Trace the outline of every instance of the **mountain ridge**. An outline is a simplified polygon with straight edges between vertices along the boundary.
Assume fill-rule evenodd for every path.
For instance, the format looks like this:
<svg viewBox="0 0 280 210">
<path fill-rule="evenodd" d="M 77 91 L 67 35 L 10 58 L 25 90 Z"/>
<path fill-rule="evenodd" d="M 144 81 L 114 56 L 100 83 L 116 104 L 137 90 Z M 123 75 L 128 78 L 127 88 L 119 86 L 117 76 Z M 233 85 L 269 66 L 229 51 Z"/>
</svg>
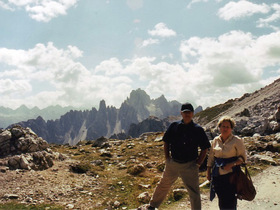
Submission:
<svg viewBox="0 0 280 210">
<path fill-rule="evenodd" d="M 8 108 L 6 107 L 0 106 L 0 127 L 5 128 L 9 126 L 9 125 L 20 121 L 24 121 L 30 119 L 36 118 L 39 116 L 43 117 L 46 120 L 56 119 L 67 112 L 74 109 L 75 108 L 70 106 L 64 107 L 63 107 L 59 105 L 49 106 L 40 110 L 38 107 L 29 108 L 25 105 L 21 105 L 21 106 L 15 109 Z"/>
<path fill-rule="evenodd" d="M 83 140 L 93 140 L 102 136 L 106 137 L 110 137 L 110 136 L 128 132 L 132 124 L 135 125 L 152 116 L 162 119 L 169 117 L 171 115 L 180 115 L 180 108 L 181 104 L 179 102 L 175 101 L 168 102 L 163 95 L 156 99 L 151 99 L 144 90 L 138 89 L 132 91 L 129 97 L 122 103 L 120 108 L 118 109 L 112 106 L 106 106 L 106 103 L 103 99 L 99 104 L 99 109 L 93 108 L 90 110 L 79 111 L 75 110 L 71 110 L 60 117 L 59 119 L 46 121 L 40 116 L 35 119 L 24 121 L 17 123 L 23 127 L 29 127 L 41 137 L 52 143 L 67 144 L 73 145 Z"/>
</svg>

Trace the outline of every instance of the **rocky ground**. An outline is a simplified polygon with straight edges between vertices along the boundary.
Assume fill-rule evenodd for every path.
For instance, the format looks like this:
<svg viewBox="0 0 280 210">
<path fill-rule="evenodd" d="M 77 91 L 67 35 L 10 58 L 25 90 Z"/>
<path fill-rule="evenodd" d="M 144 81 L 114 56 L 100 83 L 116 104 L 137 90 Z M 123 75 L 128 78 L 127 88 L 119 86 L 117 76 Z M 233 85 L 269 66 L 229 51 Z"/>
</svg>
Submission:
<svg viewBox="0 0 280 210">
<path fill-rule="evenodd" d="M 101 190 L 98 181 L 94 177 L 83 174 L 72 173 L 69 169 L 69 165 L 76 161 L 72 159 L 68 159 L 64 161 L 56 161 L 53 167 L 43 171 L 39 171 L 29 170 L 31 171 L 16 169 L 18 170 L 8 170 L 5 172 L 2 171 L 2 175 L 0 177 L 0 184 L 1 188 L 0 195 L 0 202 L 2 203 L 14 201 L 27 204 L 31 204 L 54 203 L 68 209 L 76 208 L 81 209 L 87 209 L 92 206 L 98 206 L 98 203 L 95 202 L 93 194 Z"/>
<path fill-rule="evenodd" d="M 94 141 L 84 141 L 75 146 L 65 145 L 46 145 L 41 152 L 40 146 L 43 140 L 37 138 L 35 134 L 30 135 L 29 131 L 17 132 L 19 130 L 12 129 L 12 135 L 5 131 L 0 134 L 1 151 L 10 151 L 14 154 L 0 158 L 0 210 L 2 204 L 13 202 L 27 206 L 39 206 L 43 204 L 48 204 L 52 207 L 62 207 L 59 209 L 135 209 L 142 206 L 149 201 L 153 191 L 162 174 L 164 164 L 162 136 L 162 132 L 142 134 L 139 138 L 123 140 L 112 140 L 101 138 Z M 245 145 L 248 151 L 248 166 L 252 175 L 257 174 L 254 178 L 258 192 L 257 198 L 253 202 L 239 201 L 240 209 L 272 209 L 280 206 L 278 197 L 279 193 L 280 133 L 267 136 L 244 137 Z M 185 209 L 189 207 L 188 197 L 185 192 L 183 184 L 178 179 L 160 209 Z M 202 190 L 203 209 L 217 209 L 217 199 L 211 203 L 208 198 L 209 186 L 204 186 Z M 205 170 L 200 172 L 200 183 L 206 182 Z M 21 137 L 15 138 L 15 133 L 21 133 Z M 22 154 L 24 148 L 29 148 L 26 153 Z M 38 152 L 42 153 L 42 159 L 37 156 Z M 48 156 L 51 161 L 45 161 Z M 65 158 L 56 158 L 61 156 Z M 266 169 L 269 165 L 271 168 Z M 29 143 L 24 144 L 19 142 Z"/>
<path fill-rule="evenodd" d="M 56 161 L 53 167 L 43 171 L 36 171 L 11 170 L 7 171 L 0 176 L 0 180 L 1 192 L 0 190 L 1 203 L 9 202 L 13 200 L 17 200 L 17 202 L 29 204 L 54 203 L 59 205 L 66 209 L 106 209 L 102 207 L 102 203 L 97 204 L 94 194 L 97 196 L 102 189 L 96 178 L 82 174 L 76 174 L 69 171 L 69 164 L 73 164 L 73 160 L 68 160 L 64 161 Z M 253 177 L 254 184 L 257 190 L 257 197 L 251 202 L 238 200 L 238 209 L 248 209 L 261 210 L 268 209 L 275 210 L 280 208 L 280 166 L 272 166 L 257 175 Z M 207 209 L 212 210 L 218 209 L 217 198 L 212 201 L 209 201 L 209 193 L 204 193 L 202 196 L 202 209 Z M 160 209 L 188 209 L 190 205 L 186 198 L 172 204 L 164 206 Z"/>
</svg>

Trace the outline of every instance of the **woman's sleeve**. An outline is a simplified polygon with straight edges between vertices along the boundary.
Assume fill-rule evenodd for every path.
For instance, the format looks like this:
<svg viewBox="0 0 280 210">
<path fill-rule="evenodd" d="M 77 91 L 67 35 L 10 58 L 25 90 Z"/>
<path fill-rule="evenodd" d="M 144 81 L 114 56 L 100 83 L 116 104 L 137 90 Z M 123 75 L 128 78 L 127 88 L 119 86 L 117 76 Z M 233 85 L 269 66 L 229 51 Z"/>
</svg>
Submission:
<svg viewBox="0 0 280 210">
<path fill-rule="evenodd" d="M 212 141 L 212 142 L 208 156 L 207 163 L 207 167 L 212 167 L 214 164 L 214 153 L 213 148 L 214 142 L 215 140 Z"/>
<path fill-rule="evenodd" d="M 236 146 L 237 148 L 237 154 L 238 158 L 239 156 L 243 157 L 238 159 L 242 160 L 245 164 L 247 162 L 247 158 L 246 151 L 244 143 L 244 140 L 240 138 L 239 139 L 238 137 Z"/>
</svg>

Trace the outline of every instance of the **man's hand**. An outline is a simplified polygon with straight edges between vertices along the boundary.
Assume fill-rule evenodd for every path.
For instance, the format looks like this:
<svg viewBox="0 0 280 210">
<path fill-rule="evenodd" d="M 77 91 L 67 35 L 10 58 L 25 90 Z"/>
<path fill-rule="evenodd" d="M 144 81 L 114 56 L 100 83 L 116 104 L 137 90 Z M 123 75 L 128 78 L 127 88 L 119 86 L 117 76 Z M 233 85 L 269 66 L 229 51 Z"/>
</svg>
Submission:
<svg viewBox="0 0 280 210">
<path fill-rule="evenodd" d="M 196 164 L 200 166 L 203 162 L 206 156 L 208 149 L 205 149 L 201 151 L 199 156 L 196 161 Z"/>
</svg>

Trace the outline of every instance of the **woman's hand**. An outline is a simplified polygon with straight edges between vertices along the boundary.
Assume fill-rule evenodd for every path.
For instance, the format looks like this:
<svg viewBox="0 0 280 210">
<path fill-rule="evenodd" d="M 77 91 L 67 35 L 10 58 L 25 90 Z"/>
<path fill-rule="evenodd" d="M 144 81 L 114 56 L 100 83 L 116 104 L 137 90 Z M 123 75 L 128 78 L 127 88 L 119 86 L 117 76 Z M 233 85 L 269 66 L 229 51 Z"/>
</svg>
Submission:
<svg viewBox="0 0 280 210">
<path fill-rule="evenodd" d="M 229 163 L 225 165 L 225 167 L 224 165 L 222 169 L 228 171 L 230 171 L 234 165 L 233 163 Z"/>
</svg>

